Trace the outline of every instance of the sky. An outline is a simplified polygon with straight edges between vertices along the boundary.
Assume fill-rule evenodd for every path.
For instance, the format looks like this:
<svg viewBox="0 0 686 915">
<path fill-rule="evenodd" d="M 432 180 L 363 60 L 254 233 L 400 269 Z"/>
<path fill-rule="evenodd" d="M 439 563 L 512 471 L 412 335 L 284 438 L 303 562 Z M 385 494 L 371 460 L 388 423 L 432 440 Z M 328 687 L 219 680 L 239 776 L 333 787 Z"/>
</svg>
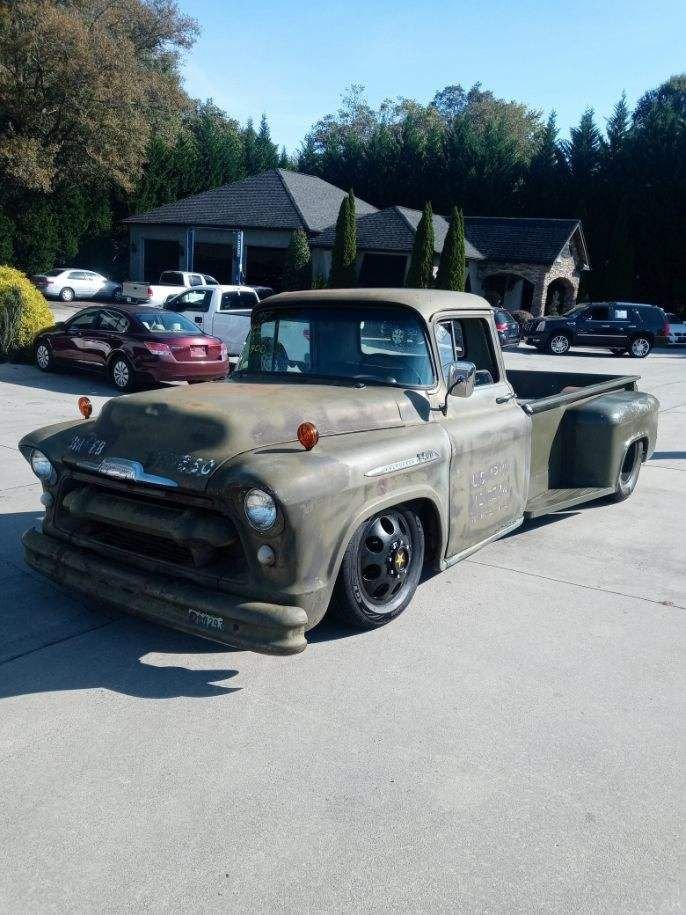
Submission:
<svg viewBox="0 0 686 915">
<path fill-rule="evenodd" d="M 211 99 L 243 124 L 249 116 L 257 123 L 266 112 L 274 141 L 295 152 L 311 125 L 327 113 L 335 112 L 346 89 L 353 83 L 364 85 L 369 102 L 374 108 L 385 98 L 408 97 L 427 104 L 438 89 L 458 83 L 467 88 L 478 82 L 501 98 L 518 100 L 547 114 L 555 108 L 563 136 L 577 123 L 584 108 L 593 106 L 602 127 L 623 90 L 632 105 L 645 91 L 686 68 L 686 0 L 624 0 L 577 0 L 461 2 L 364 0 L 254 0 L 240 5 L 234 0 L 178 0 L 180 8 L 197 19 L 203 32 L 182 66 L 187 91 L 194 97 Z"/>
</svg>

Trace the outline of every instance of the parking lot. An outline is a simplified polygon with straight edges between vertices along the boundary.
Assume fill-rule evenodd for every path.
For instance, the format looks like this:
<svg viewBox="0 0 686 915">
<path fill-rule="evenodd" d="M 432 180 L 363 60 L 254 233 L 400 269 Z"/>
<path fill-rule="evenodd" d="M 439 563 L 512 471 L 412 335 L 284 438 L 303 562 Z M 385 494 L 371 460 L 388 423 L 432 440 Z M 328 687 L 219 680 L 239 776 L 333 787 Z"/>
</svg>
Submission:
<svg viewBox="0 0 686 915">
<path fill-rule="evenodd" d="M 658 350 L 642 361 L 590 351 L 557 358 L 523 348 L 506 356 L 509 366 L 643 375 L 639 386 L 660 399 L 659 444 L 631 499 L 620 504 L 599 503 L 539 520 L 421 585 L 411 609 L 389 627 L 356 634 L 324 621 L 302 655 L 280 658 L 235 651 L 82 603 L 24 567 L 19 535 L 41 517 L 40 486 L 15 447 L 20 436 L 37 426 L 77 417 L 76 397 L 87 393 L 97 410 L 113 391 L 99 378 L 66 374 L 43 375 L 33 366 L 0 364 L 0 586 L 0 749 L 3 775 L 0 802 L 0 897 L 15 910 L 176 910 L 427 911 L 676 911 L 679 907 L 679 820 L 682 678 L 686 589 L 683 548 L 686 492 L 686 351 Z"/>
</svg>

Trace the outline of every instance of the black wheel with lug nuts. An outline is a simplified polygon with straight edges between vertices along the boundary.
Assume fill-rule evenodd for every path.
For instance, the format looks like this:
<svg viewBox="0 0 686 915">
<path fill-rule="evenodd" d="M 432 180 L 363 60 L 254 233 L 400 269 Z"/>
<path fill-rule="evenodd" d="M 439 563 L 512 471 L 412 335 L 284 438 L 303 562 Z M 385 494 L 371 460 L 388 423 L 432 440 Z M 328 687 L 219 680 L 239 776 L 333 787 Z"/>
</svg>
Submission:
<svg viewBox="0 0 686 915">
<path fill-rule="evenodd" d="M 628 498 L 632 493 L 636 487 L 643 458 L 643 445 L 639 440 L 630 444 L 625 451 L 620 467 L 617 480 L 615 493 L 610 497 L 615 501 L 622 501 Z"/>
<path fill-rule="evenodd" d="M 650 339 L 644 335 L 638 335 L 632 339 L 629 348 L 630 355 L 634 358 L 645 358 L 650 352 L 652 348 L 652 343 Z"/>
<path fill-rule="evenodd" d="M 344 556 L 332 603 L 332 610 L 339 619 L 358 628 L 371 629 L 384 625 L 399 615 L 408 606 L 417 588 L 424 560 L 425 539 L 421 521 L 416 512 L 407 507 L 396 507 L 378 513 L 360 526 L 351 541 Z"/>
<path fill-rule="evenodd" d="M 54 360 L 48 344 L 44 341 L 39 341 L 35 350 L 35 360 L 36 364 L 41 371 L 48 372 L 52 370 L 54 366 Z"/>
<path fill-rule="evenodd" d="M 571 346 L 571 342 L 569 336 L 563 333 L 553 333 L 547 343 L 547 349 L 551 354 L 558 355 L 563 355 L 568 353 Z"/>
<path fill-rule="evenodd" d="M 133 390 L 136 382 L 134 370 L 128 360 L 123 356 L 115 356 L 110 363 L 109 368 L 109 375 L 112 383 L 120 392 L 128 392 Z"/>
</svg>

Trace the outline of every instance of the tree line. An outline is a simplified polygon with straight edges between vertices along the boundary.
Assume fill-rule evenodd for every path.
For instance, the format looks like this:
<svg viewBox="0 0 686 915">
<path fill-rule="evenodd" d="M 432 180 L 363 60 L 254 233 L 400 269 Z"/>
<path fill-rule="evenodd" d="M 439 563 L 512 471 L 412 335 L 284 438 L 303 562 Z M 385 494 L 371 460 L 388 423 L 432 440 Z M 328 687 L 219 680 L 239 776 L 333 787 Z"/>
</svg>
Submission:
<svg viewBox="0 0 686 915">
<path fill-rule="evenodd" d="M 583 296 L 651 301 L 672 306 L 686 303 L 686 88 L 686 75 L 675 76 L 643 95 L 632 111 L 622 96 L 604 126 L 589 107 L 566 139 L 560 135 L 554 113 L 546 117 L 522 103 L 500 99 L 478 84 L 467 91 L 457 84 L 438 91 L 428 105 L 404 98 L 370 107 L 361 88 L 354 85 L 338 111 L 324 117 L 311 128 L 293 159 L 273 143 L 265 115 L 256 129 L 250 121 L 243 126 L 211 102 L 190 99 L 181 86 L 180 59 L 198 35 L 198 23 L 178 10 L 175 0 L 77 0 L 0 0 L 0 260 L 34 273 L 60 263 L 77 263 L 123 276 L 128 266 L 127 236 L 120 221 L 128 215 L 274 167 L 295 167 L 349 189 L 379 207 L 397 203 L 422 209 L 430 201 L 434 211 L 449 216 L 456 206 L 466 215 L 577 217 L 583 221 L 593 268 L 584 278 Z"/>
</svg>

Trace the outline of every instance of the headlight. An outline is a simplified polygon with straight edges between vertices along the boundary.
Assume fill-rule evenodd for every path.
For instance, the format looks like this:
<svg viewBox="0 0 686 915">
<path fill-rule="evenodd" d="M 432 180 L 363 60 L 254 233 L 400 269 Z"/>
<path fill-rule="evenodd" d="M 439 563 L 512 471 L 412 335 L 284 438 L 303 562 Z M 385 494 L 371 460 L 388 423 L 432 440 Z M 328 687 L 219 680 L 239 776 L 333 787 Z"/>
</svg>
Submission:
<svg viewBox="0 0 686 915">
<path fill-rule="evenodd" d="M 541 321 L 537 324 L 536 328 L 536 332 L 540 332 L 540 331 L 544 330 L 545 325 L 545 321 Z"/>
<path fill-rule="evenodd" d="M 54 484 L 57 479 L 57 474 L 54 467 L 46 455 L 37 449 L 34 449 L 31 455 L 30 462 L 33 471 L 40 480 L 47 483 Z"/>
<path fill-rule="evenodd" d="M 244 502 L 244 509 L 246 517 L 250 524 L 256 529 L 260 531 L 265 531 L 269 529 L 274 525 L 277 515 L 277 509 L 274 499 L 267 493 L 261 490 L 253 489 L 246 494 Z"/>
</svg>

